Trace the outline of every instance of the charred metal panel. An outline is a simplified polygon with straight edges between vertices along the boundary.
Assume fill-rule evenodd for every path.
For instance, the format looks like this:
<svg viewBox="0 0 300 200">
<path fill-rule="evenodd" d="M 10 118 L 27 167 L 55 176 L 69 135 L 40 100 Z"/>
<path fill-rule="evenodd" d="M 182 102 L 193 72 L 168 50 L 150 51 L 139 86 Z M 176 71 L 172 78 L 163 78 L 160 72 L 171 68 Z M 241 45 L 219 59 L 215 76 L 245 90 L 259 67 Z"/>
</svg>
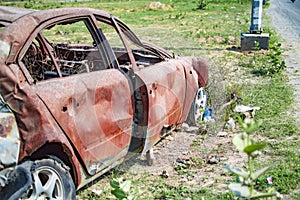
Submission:
<svg viewBox="0 0 300 200">
<path fill-rule="evenodd" d="M 208 64 L 206 60 L 202 58 L 198 57 L 186 57 L 185 60 L 191 60 L 191 65 L 195 70 L 197 73 L 198 77 L 199 87 L 205 87 L 207 85 L 208 81 Z"/>
<path fill-rule="evenodd" d="M 9 57 L 7 58 L 7 62 L 11 63 L 15 61 L 18 54 L 20 50 L 36 26 L 38 25 L 33 17 L 29 16 L 26 16 L 12 25 L 7 29 L 6 30 L 5 28 L 0 37 L 5 41 L 7 41 L 11 46 L 11 51 Z"/>
<path fill-rule="evenodd" d="M 194 98 L 199 87 L 205 87 L 207 83 L 208 79 L 208 65 L 206 61 L 204 59 L 196 57 L 183 57 L 184 63 L 185 74 L 186 84 L 186 90 L 185 103 L 184 105 L 182 117 L 180 122 L 183 123 L 187 118 L 190 109 Z"/>
<path fill-rule="evenodd" d="M 119 71 L 115 69 L 109 69 L 100 71 L 67 77 L 42 81 L 36 84 L 34 88 L 38 95 L 45 103 L 53 115 L 70 139 L 81 156 L 91 175 L 104 168 L 118 159 L 122 158 L 127 152 L 123 150 L 129 148 L 133 117 L 133 112 L 130 88 L 126 77 Z"/>
<path fill-rule="evenodd" d="M 79 164 L 69 142 L 59 127 L 53 119 L 53 118 L 43 103 L 32 90 L 30 86 L 26 81 L 20 69 L 17 65 L 11 65 L 7 66 L 0 62 L 0 82 L 1 94 L 9 107 L 14 114 L 16 119 L 21 140 L 19 155 L 19 161 L 37 152 L 39 148 L 50 142 L 61 143 L 68 147 L 71 154 L 68 154 L 68 157 L 73 163 L 76 168 L 74 168 L 74 173 L 77 173 L 75 180 L 76 183 L 80 182 Z"/>
<path fill-rule="evenodd" d="M 171 125 L 176 124 L 180 121 L 184 104 L 185 99 L 186 87 L 185 74 L 183 64 L 178 60 L 170 60 L 170 61 L 157 64 L 150 67 L 141 69 L 140 71 L 136 72 L 137 76 L 143 81 L 147 88 L 148 102 L 149 105 L 148 110 L 148 126 L 144 151 L 148 150 L 152 146 L 160 139 L 160 134 L 163 127 L 167 127 Z"/>
<path fill-rule="evenodd" d="M 19 18 L 27 14 L 34 12 L 34 10 L 22 8 L 14 7 L 0 6 L 0 20 L 10 21 L 14 21 Z"/>
</svg>

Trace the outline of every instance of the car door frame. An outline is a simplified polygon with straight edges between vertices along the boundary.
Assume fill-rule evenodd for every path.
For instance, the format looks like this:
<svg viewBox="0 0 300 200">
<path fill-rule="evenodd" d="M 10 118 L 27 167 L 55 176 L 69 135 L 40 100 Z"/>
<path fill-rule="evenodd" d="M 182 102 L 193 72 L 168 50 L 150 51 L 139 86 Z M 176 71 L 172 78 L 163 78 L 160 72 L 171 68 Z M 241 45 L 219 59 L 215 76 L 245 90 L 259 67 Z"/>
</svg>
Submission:
<svg viewBox="0 0 300 200">
<path fill-rule="evenodd" d="M 161 138 L 163 129 L 177 124 L 182 123 L 182 116 L 185 102 L 185 98 L 187 87 L 185 67 L 183 64 L 176 64 L 173 59 L 172 64 L 167 63 L 167 59 L 171 55 L 162 53 L 162 55 L 158 54 L 159 50 L 153 52 L 156 47 L 146 49 L 142 43 L 128 27 L 122 22 L 113 16 L 111 14 L 111 25 L 115 26 L 115 28 L 119 35 L 128 54 L 129 59 L 132 65 L 132 71 L 134 78 L 132 78 L 134 86 L 134 95 L 135 99 L 140 99 L 141 105 L 136 101 L 135 104 L 135 117 L 136 117 L 133 136 L 131 146 L 131 151 L 141 151 L 145 152 L 151 149 Z M 163 62 L 154 66 L 150 66 L 149 68 L 139 69 L 136 64 L 132 51 L 127 42 L 128 36 L 130 36 L 130 40 L 139 46 L 155 54 L 159 57 L 163 55 L 166 56 L 166 62 Z M 155 80 L 149 77 L 156 74 L 148 74 L 141 72 L 144 70 L 156 70 L 153 68 L 167 69 L 166 75 L 170 75 L 169 81 L 173 81 L 172 85 L 177 85 L 177 88 L 171 86 L 163 80 Z M 167 103 L 168 96 L 161 95 L 161 91 L 163 90 L 167 93 L 168 89 L 173 89 L 177 90 L 173 94 L 169 95 L 174 102 L 174 105 L 179 106 L 179 109 L 174 109 L 168 108 L 167 113 L 165 111 L 163 107 L 169 107 L 167 106 L 161 106 L 156 96 L 158 96 Z M 175 83 L 174 79 L 179 81 L 182 84 Z M 128 30 L 127 35 L 125 36 L 124 30 Z"/>
<path fill-rule="evenodd" d="M 21 60 L 23 56 L 26 52 L 28 47 L 35 38 L 40 31 L 51 24 L 55 24 L 61 21 L 71 18 L 85 18 L 89 20 L 89 24 L 92 27 L 88 27 L 90 31 L 91 36 L 96 40 L 101 47 L 105 54 L 107 60 L 107 64 L 109 65 L 111 69 L 120 74 L 124 79 L 122 83 L 127 85 L 127 96 L 130 96 L 126 99 L 130 99 L 131 101 L 129 106 L 132 106 L 131 91 L 132 87 L 128 79 L 121 70 L 117 68 L 117 66 L 111 58 L 107 44 L 103 42 L 103 37 L 96 27 L 95 20 L 94 16 L 92 14 L 88 15 L 82 15 L 78 14 L 78 16 L 71 15 L 72 17 L 61 16 L 52 18 L 50 20 L 43 22 L 43 24 L 38 26 L 35 30 L 30 36 L 20 52 L 18 58 L 20 66 L 23 71 L 26 78 L 31 86 L 35 86 L 34 82 L 31 76 L 25 66 Z M 105 165 L 101 162 L 96 162 L 88 160 L 85 156 L 81 155 L 80 162 L 85 163 L 84 167 L 91 176 L 98 172 L 104 169 L 109 167 L 118 161 L 119 162 L 124 159 L 127 153 L 129 147 L 129 141 L 127 145 L 126 145 L 125 149 L 120 150 L 120 154 L 115 158 L 108 158 L 109 161 L 105 160 Z M 69 140 L 73 147 L 75 152 L 80 156 L 80 148 L 78 149 L 74 143 L 74 139 L 76 141 L 80 140 L 78 138 L 72 139 L 69 134 L 65 133 L 65 134 Z M 129 129 L 124 133 L 129 139 L 127 140 L 130 141 L 131 133 L 131 124 Z M 53 117 L 53 113 L 50 110 L 46 103 L 40 98 L 41 100 L 48 109 Z M 129 110 L 129 116 L 131 111 L 132 107 Z M 55 60 L 52 61 L 55 62 Z"/>
</svg>

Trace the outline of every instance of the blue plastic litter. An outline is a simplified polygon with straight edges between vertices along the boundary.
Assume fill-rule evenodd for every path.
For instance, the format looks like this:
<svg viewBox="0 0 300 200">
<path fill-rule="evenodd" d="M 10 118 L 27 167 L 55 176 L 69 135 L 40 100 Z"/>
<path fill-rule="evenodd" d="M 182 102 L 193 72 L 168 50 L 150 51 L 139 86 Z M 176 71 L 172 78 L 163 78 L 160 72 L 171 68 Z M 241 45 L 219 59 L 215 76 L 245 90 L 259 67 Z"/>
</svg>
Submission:
<svg viewBox="0 0 300 200">
<path fill-rule="evenodd" d="M 205 110 L 203 116 L 203 121 L 209 121 L 209 120 L 213 119 L 213 108 L 205 108 Z"/>
</svg>

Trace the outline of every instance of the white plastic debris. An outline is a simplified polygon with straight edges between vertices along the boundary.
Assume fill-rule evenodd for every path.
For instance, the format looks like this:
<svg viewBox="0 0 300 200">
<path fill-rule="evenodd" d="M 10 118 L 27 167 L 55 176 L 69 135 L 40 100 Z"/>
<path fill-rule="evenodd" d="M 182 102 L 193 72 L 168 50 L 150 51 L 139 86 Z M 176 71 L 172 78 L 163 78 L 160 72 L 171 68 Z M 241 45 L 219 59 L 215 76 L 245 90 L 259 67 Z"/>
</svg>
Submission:
<svg viewBox="0 0 300 200">
<path fill-rule="evenodd" d="M 229 134 L 226 132 L 222 131 L 218 133 L 217 136 L 218 137 L 225 137 Z"/>
<path fill-rule="evenodd" d="M 104 192 L 101 190 L 92 189 L 92 193 L 97 194 L 95 195 L 99 196 Z"/>
<path fill-rule="evenodd" d="M 230 119 L 226 122 L 225 127 L 231 130 L 234 130 L 235 128 L 235 122 L 233 118 L 228 118 Z"/>
<path fill-rule="evenodd" d="M 249 112 L 257 110 L 260 110 L 260 107 L 253 107 L 241 105 L 236 105 L 235 109 L 233 110 L 236 112 L 241 112 L 242 113 Z"/>
</svg>

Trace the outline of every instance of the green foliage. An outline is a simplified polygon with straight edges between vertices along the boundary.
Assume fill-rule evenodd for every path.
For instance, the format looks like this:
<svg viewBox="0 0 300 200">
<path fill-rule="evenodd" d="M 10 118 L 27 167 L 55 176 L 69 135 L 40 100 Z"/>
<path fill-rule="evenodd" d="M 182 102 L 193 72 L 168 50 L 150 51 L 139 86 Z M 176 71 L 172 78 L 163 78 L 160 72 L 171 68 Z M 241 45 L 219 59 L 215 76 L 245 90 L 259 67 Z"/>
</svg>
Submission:
<svg viewBox="0 0 300 200">
<path fill-rule="evenodd" d="M 274 77 L 270 80 L 268 79 L 255 84 L 243 84 L 241 89 L 239 87 L 238 95 L 243 99 L 243 103 L 247 105 L 259 105 L 262 109 L 255 115 L 257 119 L 265 121 L 261 126 L 260 132 L 266 137 L 270 139 L 278 139 L 282 140 L 283 138 L 297 134 L 298 128 L 294 123 L 294 119 L 291 117 L 290 113 L 285 111 L 290 109 L 294 101 L 293 92 L 293 88 L 289 85 L 285 84 L 287 78 L 281 75 Z"/>
<path fill-rule="evenodd" d="M 228 187 L 236 196 L 243 198 L 251 199 L 264 198 L 276 196 L 276 192 L 275 191 L 263 193 L 259 192 L 255 189 L 256 180 L 268 170 L 271 167 L 269 166 L 254 171 L 253 166 L 253 160 L 257 157 L 257 152 L 263 149 L 267 145 L 264 143 L 259 143 L 255 142 L 251 136 L 255 131 L 257 131 L 262 123 L 259 121 L 252 121 L 248 124 L 244 123 L 240 118 L 239 121 L 240 125 L 244 132 L 236 134 L 233 138 L 233 143 L 240 152 L 247 154 L 248 162 L 248 166 L 246 170 L 241 169 L 232 167 L 226 164 L 223 166 L 228 170 L 234 174 L 238 177 L 238 183 L 230 183 Z"/>
<path fill-rule="evenodd" d="M 24 4 L 24 8 L 33 8 L 35 3 L 36 2 L 31 1 L 29 1 Z"/>
<path fill-rule="evenodd" d="M 198 9 L 201 10 L 205 10 L 208 5 L 208 2 L 205 0 L 200 0 L 198 3 Z"/>
<path fill-rule="evenodd" d="M 138 189 L 139 188 L 134 188 L 131 192 L 131 186 L 132 182 L 130 180 L 126 180 L 124 181 L 121 179 L 111 179 L 110 182 L 110 184 L 113 189 L 111 192 L 116 198 L 121 200 L 124 199 L 129 200 L 133 200 L 137 199 Z"/>
<path fill-rule="evenodd" d="M 175 186 L 167 183 L 162 182 L 155 186 L 156 193 L 157 192 L 154 198 L 155 199 L 168 199 L 181 200 L 183 199 L 192 197 L 192 199 L 196 199 L 215 200 L 215 199 L 224 200 L 233 199 L 233 195 L 230 193 L 223 193 L 225 194 L 217 193 L 212 193 L 210 189 L 200 188 L 196 189 L 192 189 L 188 187 L 180 185 L 179 186 Z"/>
<path fill-rule="evenodd" d="M 180 20 L 184 18 L 185 18 L 185 13 L 179 12 L 180 13 L 176 13 L 175 15 L 170 14 L 169 17 L 169 19 L 176 20 Z"/>
<path fill-rule="evenodd" d="M 253 73 L 258 74 L 264 76 L 274 76 L 274 75 L 282 73 L 286 68 L 286 65 L 282 57 L 282 52 L 281 45 L 280 43 L 276 43 L 272 45 L 270 45 L 270 51 L 267 53 L 266 58 L 266 62 L 262 65 L 259 67 L 255 67 Z"/>
</svg>

